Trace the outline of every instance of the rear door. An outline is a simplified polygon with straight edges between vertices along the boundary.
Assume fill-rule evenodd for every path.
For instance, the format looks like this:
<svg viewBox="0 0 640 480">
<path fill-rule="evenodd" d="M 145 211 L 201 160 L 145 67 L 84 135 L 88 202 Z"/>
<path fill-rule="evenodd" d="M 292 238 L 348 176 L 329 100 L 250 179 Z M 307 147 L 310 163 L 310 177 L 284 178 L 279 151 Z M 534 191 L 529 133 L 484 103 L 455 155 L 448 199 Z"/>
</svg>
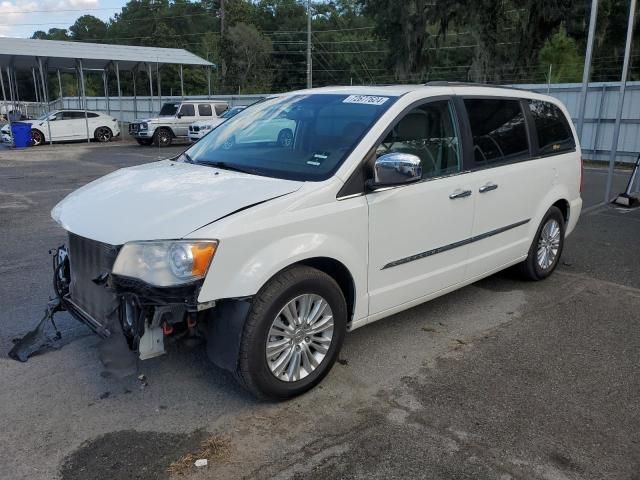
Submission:
<svg viewBox="0 0 640 480">
<path fill-rule="evenodd" d="M 421 159 L 422 182 L 367 193 L 369 207 L 369 273 L 370 315 L 401 308 L 408 303 L 426 297 L 463 281 L 469 247 L 466 242 L 471 235 L 474 208 L 469 175 L 464 174 L 459 128 L 454 112 L 453 102 L 448 98 L 439 98 L 417 105 L 401 116 L 391 131 L 376 149 L 376 157 L 396 151 L 416 155 Z"/>
<path fill-rule="evenodd" d="M 526 110 L 526 103 L 516 98 L 484 97 L 463 98 L 461 103 L 467 113 L 468 147 L 473 153 L 472 191 L 476 199 L 474 220 L 469 255 L 469 264 L 466 275 L 467 279 L 473 279 L 494 271 L 525 256 L 530 245 L 529 227 L 540 200 L 552 179 L 552 173 L 540 169 L 533 157 Z"/>
</svg>

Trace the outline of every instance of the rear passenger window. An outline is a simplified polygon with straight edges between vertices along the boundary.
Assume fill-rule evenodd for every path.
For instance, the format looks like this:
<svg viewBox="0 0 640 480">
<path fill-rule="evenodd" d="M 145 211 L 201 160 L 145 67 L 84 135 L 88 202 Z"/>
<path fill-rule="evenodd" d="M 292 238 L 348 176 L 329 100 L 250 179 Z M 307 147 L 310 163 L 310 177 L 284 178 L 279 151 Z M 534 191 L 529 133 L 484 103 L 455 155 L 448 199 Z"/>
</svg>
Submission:
<svg viewBox="0 0 640 480">
<path fill-rule="evenodd" d="M 567 119 L 561 110 L 555 105 L 548 102 L 533 100 L 529 100 L 529 107 L 533 117 L 538 139 L 539 148 L 542 155 L 566 152 L 571 151 L 575 149 L 575 141 Z"/>
<path fill-rule="evenodd" d="M 397 124 L 377 149 L 377 157 L 392 152 L 408 153 L 418 156 L 421 161 L 423 179 L 451 174 L 461 171 L 461 159 L 458 136 L 456 130 L 453 113 L 450 103 L 446 100 L 427 103 L 408 112 Z"/>
<path fill-rule="evenodd" d="M 95 118 L 99 117 L 99 115 L 95 113 L 87 113 L 87 118 Z M 84 118 L 84 115 L 83 116 Z"/>
<path fill-rule="evenodd" d="M 211 116 L 212 114 L 212 110 L 211 105 L 207 104 L 199 104 L 198 106 L 198 110 L 199 116 Z"/>
<path fill-rule="evenodd" d="M 519 100 L 489 99 L 465 99 L 464 101 L 468 114 L 472 133 L 475 162 L 479 165 L 488 165 L 494 163 L 523 160 L 529 158 L 529 148 L 524 117 Z"/>
</svg>

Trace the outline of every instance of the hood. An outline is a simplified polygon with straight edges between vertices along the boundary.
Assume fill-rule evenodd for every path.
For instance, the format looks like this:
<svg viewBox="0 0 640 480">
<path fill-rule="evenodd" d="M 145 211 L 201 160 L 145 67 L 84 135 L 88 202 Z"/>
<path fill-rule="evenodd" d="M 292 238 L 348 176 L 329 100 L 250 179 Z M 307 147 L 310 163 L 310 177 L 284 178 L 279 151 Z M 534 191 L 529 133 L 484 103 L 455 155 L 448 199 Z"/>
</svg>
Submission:
<svg viewBox="0 0 640 480">
<path fill-rule="evenodd" d="M 51 217 L 67 230 L 84 237 L 114 245 L 119 245 L 131 241 L 181 238 L 201 227 L 239 210 L 296 191 L 302 186 L 302 182 L 277 179 L 228 171 L 200 165 L 181 163 L 167 160 L 119 170 L 97 180 L 73 192 L 55 206 Z"/>
<path fill-rule="evenodd" d="M 155 118 L 150 118 L 136 119 L 131 123 L 146 123 L 155 122 L 159 120 L 159 118 L 157 117 Z M 172 118 L 170 117 L 162 117 L 165 118 Z"/>
</svg>

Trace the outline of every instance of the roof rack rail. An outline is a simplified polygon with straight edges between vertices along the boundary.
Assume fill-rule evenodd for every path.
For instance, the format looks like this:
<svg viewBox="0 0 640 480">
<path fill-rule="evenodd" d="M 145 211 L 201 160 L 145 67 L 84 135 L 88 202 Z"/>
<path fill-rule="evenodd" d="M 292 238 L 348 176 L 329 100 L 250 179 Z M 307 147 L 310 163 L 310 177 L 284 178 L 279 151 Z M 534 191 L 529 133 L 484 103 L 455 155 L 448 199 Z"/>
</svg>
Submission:
<svg viewBox="0 0 640 480">
<path fill-rule="evenodd" d="M 424 83 L 424 86 L 470 86 L 492 88 L 508 89 L 519 90 L 523 90 L 517 87 L 498 85 L 486 84 L 475 82 L 446 81 L 432 81 Z"/>
</svg>

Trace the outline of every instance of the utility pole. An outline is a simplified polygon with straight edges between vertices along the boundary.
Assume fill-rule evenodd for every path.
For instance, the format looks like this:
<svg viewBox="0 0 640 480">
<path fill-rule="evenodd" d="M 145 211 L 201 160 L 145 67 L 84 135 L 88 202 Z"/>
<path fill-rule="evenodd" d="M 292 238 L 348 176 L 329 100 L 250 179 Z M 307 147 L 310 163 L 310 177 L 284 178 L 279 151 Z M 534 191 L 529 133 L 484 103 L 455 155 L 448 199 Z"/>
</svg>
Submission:
<svg viewBox="0 0 640 480">
<path fill-rule="evenodd" d="M 225 0 L 220 0 L 220 21 L 221 37 L 224 37 L 225 17 Z"/>
<path fill-rule="evenodd" d="M 312 70 L 311 37 L 312 33 L 311 28 L 311 0 L 307 0 L 307 88 L 312 88 Z"/>
<path fill-rule="evenodd" d="M 594 41 L 597 18 L 598 6 L 598 0 L 592 0 L 590 18 L 587 46 L 584 65 L 582 85 L 579 103 L 579 109 L 577 129 L 578 137 L 579 141 L 581 141 L 584 122 L 586 102 L 591 66 Z"/>
</svg>

